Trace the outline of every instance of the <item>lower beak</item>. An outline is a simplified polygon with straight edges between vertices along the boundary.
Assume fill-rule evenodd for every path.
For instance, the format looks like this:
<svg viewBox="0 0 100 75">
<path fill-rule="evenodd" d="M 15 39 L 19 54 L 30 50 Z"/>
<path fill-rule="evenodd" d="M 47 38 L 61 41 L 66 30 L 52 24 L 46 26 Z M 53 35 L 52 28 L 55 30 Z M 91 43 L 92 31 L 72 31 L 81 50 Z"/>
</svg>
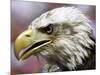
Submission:
<svg viewBox="0 0 100 75">
<path fill-rule="evenodd" d="M 44 39 L 45 37 L 46 36 L 43 37 L 43 35 L 41 34 L 35 34 L 35 32 L 32 32 L 32 29 L 30 29 L 23 32 L 23 33 L 19 35 L 15 42 L 15 55 L 18 60 L 24 60 L 29 57 L 33 54 L 36 54 L 40 52 L 42 50 L 40 48 L 50 43 L 52 41 L 48 39 Z M 41 35 L 42 35 L 42 37 L 40 37 Z"/>
</svg>

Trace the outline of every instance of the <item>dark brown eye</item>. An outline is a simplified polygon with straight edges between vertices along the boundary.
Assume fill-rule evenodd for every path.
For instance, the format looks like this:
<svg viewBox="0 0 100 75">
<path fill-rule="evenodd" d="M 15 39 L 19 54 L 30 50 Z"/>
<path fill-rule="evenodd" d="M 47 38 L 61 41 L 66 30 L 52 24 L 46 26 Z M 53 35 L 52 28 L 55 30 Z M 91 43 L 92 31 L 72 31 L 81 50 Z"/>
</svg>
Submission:
<svg viewBox="0 0 100 75">
<path fill-rule="evenodd" d="M 54 31 L 53 30 L 52 24 L 50 24 L 47 26 L 39 29 L 39 30 L 44 33 L 50 34 Z"/>
</svg>

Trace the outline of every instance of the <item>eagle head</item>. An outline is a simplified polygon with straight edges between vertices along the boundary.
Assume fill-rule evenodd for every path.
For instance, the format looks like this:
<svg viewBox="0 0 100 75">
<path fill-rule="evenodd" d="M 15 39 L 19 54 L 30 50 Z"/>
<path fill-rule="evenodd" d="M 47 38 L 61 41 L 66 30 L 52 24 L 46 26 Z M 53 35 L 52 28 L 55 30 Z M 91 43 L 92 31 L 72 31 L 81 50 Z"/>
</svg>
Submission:
<svg viewBox="0 0 100 75">
<path fill-rule="evenodd" d="M 34 20 L 29 26 L 28 29 L 21 33 L 17 38 L 15 42 L 15 54 L 17 59 L 24 60 L 31 56 L 32 55 L 39 55 L 46 59 L 48 62 L 56 65 L 60 64 L 66 66 L 69 70 L 75 69 L 76 66 L 79 65 L 83 64 L 83 60 L 84 60 L 89 57 L 89 56 L 91 53 L 93 46 L 94 48 L 95 43 L 93 39 L 93 32 L 90 24 L 90 20 L 76 8 L 72 7 L 60 7 L 47 12 L 43 14 L 39 17 Z"/>
</svg>

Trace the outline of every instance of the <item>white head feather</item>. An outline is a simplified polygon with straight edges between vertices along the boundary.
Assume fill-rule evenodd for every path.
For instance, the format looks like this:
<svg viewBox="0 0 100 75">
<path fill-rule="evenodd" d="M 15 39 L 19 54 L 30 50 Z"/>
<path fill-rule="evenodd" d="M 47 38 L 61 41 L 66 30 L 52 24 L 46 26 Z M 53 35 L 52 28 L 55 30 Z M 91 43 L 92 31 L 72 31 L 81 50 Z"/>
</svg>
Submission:
<svg viewBox="0 0 100 75">
<path fill-rule="evenodd" d="M 38 54 L 41 54 L 48 62 L 56 64 L 57 60 L 60 64 L 62 64 L 70 69 L 70 70 L 75 69 L 76 66 L 82 64 L 83 60 L 83 58 L 84 60 L 86 56 L 87 58 L 90 52 L 89 49 L 91 48 L 90 46 L 95 44 L 93 40 L 89 37 L 91 37 L 93 33 L 90 25 L 90 22 L 86 16 L 80 12 L 77 8 L 71 7 L 60 7 L 62 8 L 57 8 L 47 12 L 42 15 L 38 18 L 32 22 L 33 28 L 35 27 L 37 28 L 41 27 L 45 27 L 49 24 L 54 24 L 54 34 L 52 34 L 53 38 L 55 38 L 55 40 L 51 44 L 44 47 L 43 48 L 44 50 Z"/>
</svg>

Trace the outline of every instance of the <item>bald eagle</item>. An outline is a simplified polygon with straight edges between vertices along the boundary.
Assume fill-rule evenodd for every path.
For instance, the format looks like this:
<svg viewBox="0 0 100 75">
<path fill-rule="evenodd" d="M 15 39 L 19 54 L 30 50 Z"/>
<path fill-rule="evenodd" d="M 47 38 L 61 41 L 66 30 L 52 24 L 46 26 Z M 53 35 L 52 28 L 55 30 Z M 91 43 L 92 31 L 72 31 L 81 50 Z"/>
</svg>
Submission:
<svg viewBox="0 0 100 75">
<path fill-rule="evenodd" d="M 18 60 L 24 60 L 28 58 L 33 55 L 39 55 L 43 57 L 48 63 L 48 64 L 43 67 L 43 71 L 41 72 L 50 72 L 65 71 L 82 70 L 96 69 L 95 68 L 95 38 L 93 34 L 93 30 L 91 26 L 91 21 L 80 11 L 77 8 L 73 7 L 59 7 L 61 8 L 56 8 L 43 14 L 39 17 L 37 18 L 29 25 L 28 29 L 21 33 L 17 38 L 15 42 L 15 55 Z"/>
</svg>

